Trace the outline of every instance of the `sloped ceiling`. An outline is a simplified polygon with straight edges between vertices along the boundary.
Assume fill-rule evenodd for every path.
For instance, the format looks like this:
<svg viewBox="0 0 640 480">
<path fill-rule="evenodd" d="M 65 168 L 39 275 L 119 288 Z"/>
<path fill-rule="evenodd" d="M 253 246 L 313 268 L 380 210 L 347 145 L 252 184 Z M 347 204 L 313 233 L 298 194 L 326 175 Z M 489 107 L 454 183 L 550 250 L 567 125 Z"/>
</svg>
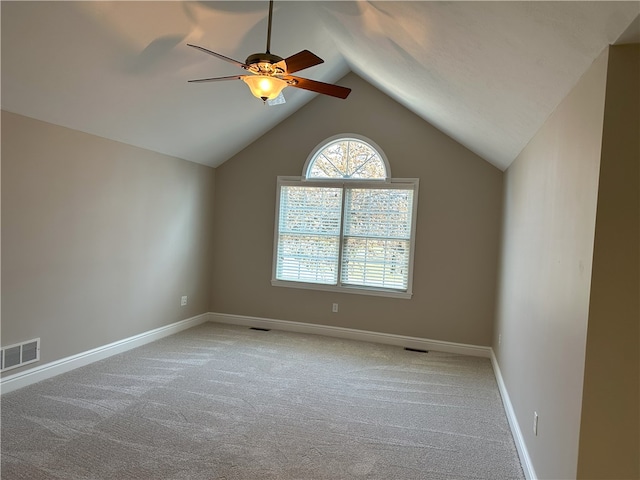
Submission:
<svg viewBox="0 0 640 480">
<path fill-rule="evenodd" d="M 285 89 L 286 104 L 270 107 L 252 97 L 242 81 L 188 85 L 189 79 L 240 74 L 243 70 L 185 46 L 192 42 L 243 62 L 248 55 L 265 50 L 268 2 L 1 2 L 2 109 L 207 165 L 218 166 L 317 95 L 294 88 Z M 283 58 L 308 48 L 326 61 L 298 75 L 332 84 L 351 70 L 497 167 L 505 170 L 602 50 L 624 33 L 640 11 L 639 2 L 466 2 L 280 1 L 275 5 L 271 51 Z"/>
</svg>

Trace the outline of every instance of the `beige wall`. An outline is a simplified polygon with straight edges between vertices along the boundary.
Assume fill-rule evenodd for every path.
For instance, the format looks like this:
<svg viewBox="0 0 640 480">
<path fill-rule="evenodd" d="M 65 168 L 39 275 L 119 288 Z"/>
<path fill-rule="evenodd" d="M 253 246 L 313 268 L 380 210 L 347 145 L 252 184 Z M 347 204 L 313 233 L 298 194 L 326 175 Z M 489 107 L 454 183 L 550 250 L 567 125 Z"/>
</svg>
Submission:
<svg viewBox="0 0 640 480">
<path fill-rule="evenodd" d="M 112 342 L 208 311 L 210 307 L 214 169 L 2 111 L 2 346 L 41 336 L 41 364 Z M 188 295 L 188 306 L 180 308 L 180 295 Z M 5 373 L 12 374 L 21 370 L 15 369 Z"/>
<path fill-rule="evenodd" d="M 535 470 L 540 479 L 570 479 L 576 476 L 577 460 L 592 262 L 593 243 L 604 109 L 607 55 L 604 51 L 505 173 L 504 215 L 499 292 L 494 342 L 494 348 L 509 395 Z M 533 435 L 534 410 L 539 414 L 538 435 Z"/>
<path fill-rule="evenodd" d="M 639 282 L 640 210 L 639 186 L 640 178 L 640 45 L 612 46 L 609 54 L 599 186 L 589 315 L 578 470 L 578 478 L 601 479 L 640 479 L 640 397 L 640 360 L 639 356 L 640 316 Z"/>
<path fill-rule="evenodd" d="M 502 172 L 492 166 L 353 74 L 349 74 L 339 83 L 354 89 L 347 101 L 320 96 L 216 170 L 215 265 L 213 284 L 213 311 L 221 312 L 352 328 L 488 346 L 491 342 L 501 214 Z M 276 182 L 277 175 L 300 176 L 308 155 L 318 143 L 337 133 L 354 133 L 364 135 L 378 144 L 388 157 L 394 177 L 418 177 L 420 181 L 413 299 L 409 300 L 274 287 L 270 283 L 271 278 Z M 339 302 L 339 313 L 331 313 L 331 305 Z"/>
</svg>

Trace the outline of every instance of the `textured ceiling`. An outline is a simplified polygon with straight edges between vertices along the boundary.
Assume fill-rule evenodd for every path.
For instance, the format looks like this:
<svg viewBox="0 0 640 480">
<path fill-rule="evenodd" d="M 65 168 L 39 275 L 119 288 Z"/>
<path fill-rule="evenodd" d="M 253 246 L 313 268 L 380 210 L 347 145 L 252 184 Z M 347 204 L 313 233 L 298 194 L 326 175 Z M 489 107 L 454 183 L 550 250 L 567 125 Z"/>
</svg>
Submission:
<svg viewBox="0 0 640 480">
<path fill-rule="evenodd" d="M 241 61 L 250 54 L 265 51 L 267 2 L 1 2 L 2 109 L 211 166 L 218 166 L 317 95 L 291 87 L 284 90 L 287 104 L 267 108 L 251 95 L 243 82 L 188 84 L 188 79 L 239 74 L 241 69 L 185 46 L 192 42 Z M 361 1 L 300 2 L 280 1 L 275 5 L 271 52 L 286 57 L 307 48 L 324 59 L 325 63 L 299 73 L 303 77 L 333 83 L 351 70 L 499 168 L 506 169 L 601 51 L 626 31 L 640 10 L 639 2 L 383 2 Z"/>
</svg>

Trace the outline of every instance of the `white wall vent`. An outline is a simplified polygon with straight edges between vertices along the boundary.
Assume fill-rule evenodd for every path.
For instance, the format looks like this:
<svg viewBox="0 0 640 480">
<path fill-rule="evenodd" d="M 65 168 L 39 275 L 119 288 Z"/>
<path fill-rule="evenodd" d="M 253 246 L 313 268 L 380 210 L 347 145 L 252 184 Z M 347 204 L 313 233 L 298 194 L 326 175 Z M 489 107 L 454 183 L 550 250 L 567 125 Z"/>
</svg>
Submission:
<svg viewBox="0 0 640 480">
<path fill-rule="evenodd" d="M 4 347 L 0 351 L 0 370 L 2 372 L 28 364 L 39 361 L 40 357 L 40 338 L 36 338 L 25 342 Z"/>
</svg>

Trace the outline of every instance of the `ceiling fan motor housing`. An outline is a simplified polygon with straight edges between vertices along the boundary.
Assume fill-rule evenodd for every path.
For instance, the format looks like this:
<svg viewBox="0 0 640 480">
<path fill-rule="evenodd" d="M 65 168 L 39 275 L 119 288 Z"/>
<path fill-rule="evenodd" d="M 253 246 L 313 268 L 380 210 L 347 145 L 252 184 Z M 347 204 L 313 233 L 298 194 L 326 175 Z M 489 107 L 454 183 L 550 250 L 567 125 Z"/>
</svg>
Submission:
<svg viewBox="0 0 640 480">
<path fill-rule="evenodd" d="M 260 75 L 281 75 L 285 73 L 285 68 L 283 68 L 284 62 L 279 65 L 276 65 L 284 59 L 270 53 L 255 53 L 246 58 L 245 64 L 248 65 L 248 70 Z"/>
</svg>

